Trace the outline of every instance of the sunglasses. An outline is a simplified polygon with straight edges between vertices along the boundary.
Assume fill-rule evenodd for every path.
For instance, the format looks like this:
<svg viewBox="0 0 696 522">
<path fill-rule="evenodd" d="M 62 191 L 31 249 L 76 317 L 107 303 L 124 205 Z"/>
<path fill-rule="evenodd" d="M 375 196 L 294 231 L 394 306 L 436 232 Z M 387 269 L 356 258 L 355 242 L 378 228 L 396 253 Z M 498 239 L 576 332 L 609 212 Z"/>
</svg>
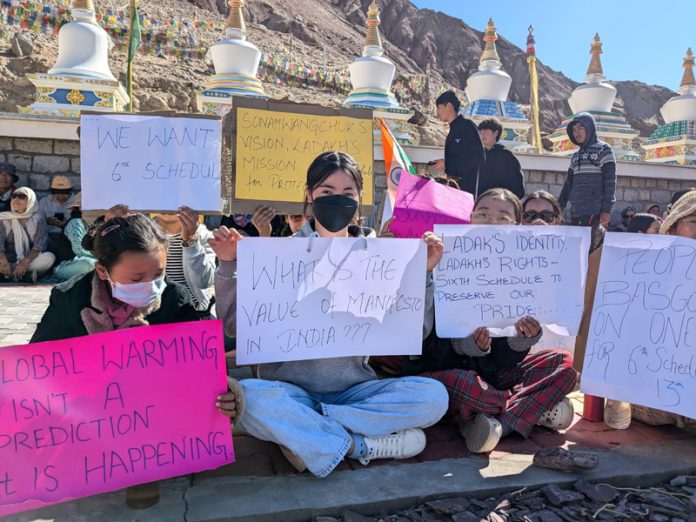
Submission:
<svg viewBox="0 0 696 522">
<path fill-rule="evenodd" d="M 14 193 L 16 194 L 12 194 L 11 199 L 15 199 L 26 200 L 28 199 L 27 195 L 23 194 L 18 194 Z"/>
<path fill-rule="evenodd" d="M 546 211 L 538 212 L 532 211 L 528 211 L 523 213 L 523 220 L 527 223 L 531 223 L 538 219 L 542 220 L 548 224 L 552 223 L 558 217 L 558 213 L 554 211 Z"/>
<path fill-rule="evenodd" d="M 51 194 L 56 195 L 67 195 L 71 194 L 72 190 L 73 189 L 51 189 Z"/>
</svg>

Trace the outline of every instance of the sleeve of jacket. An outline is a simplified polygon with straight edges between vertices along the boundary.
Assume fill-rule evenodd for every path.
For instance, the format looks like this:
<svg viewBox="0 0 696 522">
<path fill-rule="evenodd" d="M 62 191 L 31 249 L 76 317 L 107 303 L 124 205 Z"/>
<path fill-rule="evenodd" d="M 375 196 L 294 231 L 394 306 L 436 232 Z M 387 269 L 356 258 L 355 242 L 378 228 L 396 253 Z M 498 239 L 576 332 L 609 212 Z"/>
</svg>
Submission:
<svg viewBox="0 0 696 522">
<path fill-rule="evenodd" d="M 518 198 L 522 199 L 525 195 L 524 174 L 519 161 L 515 155 L 510 151 L 508 151 L 507 160 L 507 171 L 509 174 L 511 182 L 511 190 Z"/>
<path fill-rule="evenodd" d="M 608 152 L 603 155 L 601 169 L 604 187 L 604 196 L 602 204 L 602 212 L 611 213 L 616 199 L 616 187 L 617 181 L 616 168 L 616 164 L 613 152 L 607 145 Z"/>
<path fill-rule="evenodd" d="M 518 352 L 524 352 L 530 350 L 534 345 L 538 343 L 542 335 L 542 330 L 535 336 L 527 338 L 526 337 L 512 336 L 506 338 L 507 343 L 511 350 Z"/>
<path fill-rule="evenodd" d="M 452 164 L 446 165 L 447 172 L 459 172 L 474 168 L 482 164 L 485 160 L 485 150 L 481 141 L 480 136 L 476 127 L 470 120 L 464 119 L 464 124 L 456 128 L 456 133 L 452 136 L 455 140 L 460 138 L 460 144 L 455 143 L 451 145 L 454 149 L 455 153 L 451 156 Z"/>
<path fill-rule="evenodd" d="M 208 240 L 213 234 L 205 228 L 202 224 L 198 229 L 197 233 L 199 237 L 199 241 L 192 246 L 183 248 L 183 262 L 189 269 L 186 273 L 188 283 L 200 289 L 207 289 L 213 286 L 215 279 L 215 264 L 216 256 L 212 249 L 208 244 Z M 192 280 L 188 280 L 189 276 Z"/>
<path fill-rule="evenodd" d="M 473 334 L 463 338 L 453 339 L 451 340 L 453 348 L 457 354 L 472 357 L 482 357 L 491 353 L 491 349 L 481 350 L 474 341 L 474 337 Z"/>
<path fill-rule="evenodd" d="M 567 172 L 566 176 L 559 198 L 559 202 L 561 209 L 565 209 L 568 203 L 573 183 L 573 176 L 574 174 L 572 168 L 569 168 Z"/>
<path fill-rule="evenodd" d="M 236 268 L 236 261 L 233 262 L 221 261 L 215 277 L 216 308 L 218 318 L 222 320 L 225 334 L 231 337 L 236 337 Z"/>
<path fill-rule="evenodd" d="M 64 339 L 72 337 L 66 322 L 65 311 L 69 309 L 64 292 L 54 288 L 51 292 L 48 306 L 42 318 L 38 324 L 29 342 L 34 343 Z"/>
</svg>

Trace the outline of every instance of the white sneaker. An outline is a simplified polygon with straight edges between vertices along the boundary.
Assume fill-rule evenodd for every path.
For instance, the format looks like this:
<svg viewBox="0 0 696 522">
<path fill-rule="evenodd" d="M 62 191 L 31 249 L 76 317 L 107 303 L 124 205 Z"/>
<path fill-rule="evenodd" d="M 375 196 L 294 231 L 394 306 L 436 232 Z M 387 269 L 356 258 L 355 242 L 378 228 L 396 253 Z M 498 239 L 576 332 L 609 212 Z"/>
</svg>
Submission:
<svg viewBox="0 0 696 522">
<path fill-rule="evenodd" d="M 552 408 L 543 414 L 537 422 L 538 425 L 555 430 L 563 430 L 568 428 L 572 423 L 574 416 L 574 408 L 571 400 L 566 397 L 560 402 Z"/>
<path fill-rule="evenodd" d="M 382 437 L 363 437 L 367 448 L 367 455 L 358 459 L 363 465 L 367 465 L 371 460 L 376 459 L 390 458 L 397 459 L 405 459 L 413 457 L 422 452 L 426 444 L 426 437 L 424 433 L 421 429 L 414 428 L 401 431 Z"/>
<path fill-rule="evenodd" d="M 502 426 L 500 422 L 481 413 L 479 413 L 471 420 L 460 421 L 459 425 L 460 433 L 464 437 L 467 449 L 473 453 L 484 453 L 492 451 L 498 444 L 502 436 Z"/>
</svg>

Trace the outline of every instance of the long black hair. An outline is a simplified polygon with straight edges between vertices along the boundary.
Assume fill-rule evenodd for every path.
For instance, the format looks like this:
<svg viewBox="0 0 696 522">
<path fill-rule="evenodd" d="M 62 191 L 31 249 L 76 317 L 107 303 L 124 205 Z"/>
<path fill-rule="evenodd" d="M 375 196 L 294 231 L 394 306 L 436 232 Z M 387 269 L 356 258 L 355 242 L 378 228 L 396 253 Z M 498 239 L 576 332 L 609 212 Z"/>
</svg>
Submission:
<svg viewBox="0 0 696 522">
<path fill-rule="evenodd" d="M 142 214 L 133 213 L 122 217 L 116 217 L 105 222 L 95 230 L 93 234 L 89 234 L 84 237 L 82 243 L 83 248 L 92 252 L 97 261 L 108 270 L 117 263 L 122 253 L 129 251 L 149 253 L 162 248 L 166 248 L 167 240 L 162 230 L 148 217 Z"/>
</svg>

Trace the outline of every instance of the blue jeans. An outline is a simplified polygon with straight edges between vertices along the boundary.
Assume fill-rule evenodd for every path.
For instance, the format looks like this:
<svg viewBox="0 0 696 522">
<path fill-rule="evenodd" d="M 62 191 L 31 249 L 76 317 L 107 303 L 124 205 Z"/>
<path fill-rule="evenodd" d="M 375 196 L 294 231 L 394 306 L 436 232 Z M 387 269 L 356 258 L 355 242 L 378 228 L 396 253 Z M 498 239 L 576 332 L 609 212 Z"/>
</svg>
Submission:
<svg viewBox="0 0 696 522">
<path fill-rule="evenodd" d="M 433 379 L 413 376 L 400 378 L 367 381 L 353 386 L 342 392 L 320 394 L 310 392 L 290 383 L 257 379 L 246 379 L 239 382 L 244 390 L 245 410 L 239 427 L 254 437 L 285 446 L 299 457 L 313 474 L 319 477 L 325 477 L 344 459 L 352 443 L 352 433 L 374 437 L 382 436 L 410 428 L 425 428 L 439 421 L 447 410 L 449 398 L 444 386 Z"/>
</svg>

